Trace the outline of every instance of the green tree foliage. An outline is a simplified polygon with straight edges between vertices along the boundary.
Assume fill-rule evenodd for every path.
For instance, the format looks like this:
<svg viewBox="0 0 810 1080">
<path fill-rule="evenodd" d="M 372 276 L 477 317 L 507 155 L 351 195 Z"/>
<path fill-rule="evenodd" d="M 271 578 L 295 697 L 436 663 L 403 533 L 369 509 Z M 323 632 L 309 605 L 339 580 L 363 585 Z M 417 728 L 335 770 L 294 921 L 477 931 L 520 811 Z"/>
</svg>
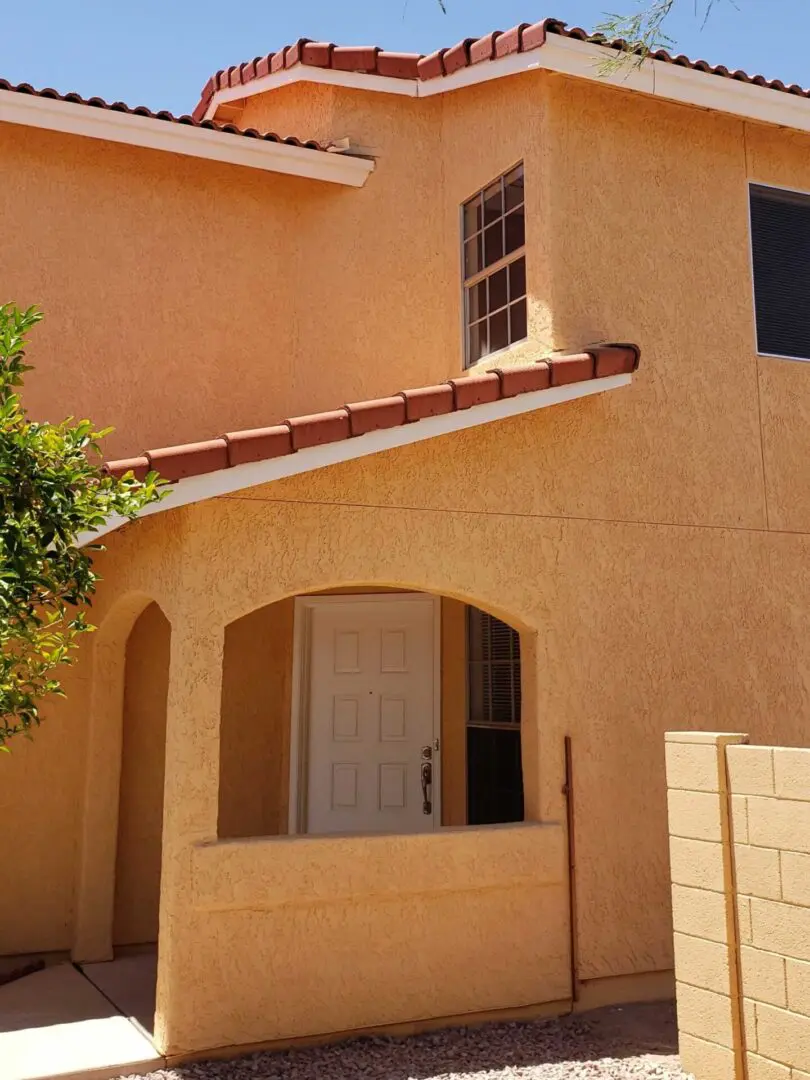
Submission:
<svg viewBox="0 0 810 1080">
<path fill-rule="evenodd" d="M 131 473 L 120 480 L 103 474 L 98 443 L 109 431 L 96 431 L 90 421 L 70 418 L 59 424 L 31 422 L 17 392 L 31 366 L 24 363 L 27 334 L 43 316 L 34 308 L 22 311 L 12 304 L 0 305 L 0 749 L 5 750 L 12 736 L 29 733 L 40 722 L 39 703 L 50 695 L 63 695 L 57 669 L 73 662 L 80 637 L 93 628 L 85 614 L 99 579 L 93 567 L 93 551 L 101 550 L 99 545 L 78 547 L 78 536 L 103 524 L 112 514 L 133 518 L 145 505 L 160 498 L 160 480 L 153 473 L 141 484 Z"/>
</svg>

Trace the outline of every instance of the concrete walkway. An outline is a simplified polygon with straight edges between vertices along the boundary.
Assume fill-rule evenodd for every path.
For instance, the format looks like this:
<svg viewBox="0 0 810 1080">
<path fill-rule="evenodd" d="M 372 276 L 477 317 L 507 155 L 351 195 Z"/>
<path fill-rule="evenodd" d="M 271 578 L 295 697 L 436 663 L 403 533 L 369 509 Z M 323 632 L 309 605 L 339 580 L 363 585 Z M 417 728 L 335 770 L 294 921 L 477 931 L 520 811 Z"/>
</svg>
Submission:
<svg viewBox="0 0 810 1080">
<path fill-rule="evenodd" d="M 144 1074 L 161 1067 L 163 1060 L 139 1025 L 125 1016 L 81 973 L 66 963 L 24 977 L 0 987 L 0 1075 L 3 1080 L 104 1080 L 124 1074 Z"/>
</svg>

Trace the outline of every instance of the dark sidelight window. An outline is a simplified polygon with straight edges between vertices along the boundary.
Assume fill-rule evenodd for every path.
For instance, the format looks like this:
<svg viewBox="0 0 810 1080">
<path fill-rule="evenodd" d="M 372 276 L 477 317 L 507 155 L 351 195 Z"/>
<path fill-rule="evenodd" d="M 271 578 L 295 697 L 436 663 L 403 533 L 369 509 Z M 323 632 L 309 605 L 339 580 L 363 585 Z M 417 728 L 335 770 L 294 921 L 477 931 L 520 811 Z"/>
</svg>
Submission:
<svg viewBox="0 0 810 1080">
<path fill-rule="evenodd" d="M 475 825 L 522 821 L 524 812 L 520 729 L 521 705 L 520 635 L 503 621 L 470 606 L 467 618 L 468 707 L 467 724 L 467 770 L 468 824 Z"/>
<path fill-rule="evenodd" d="M 758 353 L 810 360 L 810 195 L 751 184 L 750 194 L 751 234 L 757 342 Z"/>
</svg>

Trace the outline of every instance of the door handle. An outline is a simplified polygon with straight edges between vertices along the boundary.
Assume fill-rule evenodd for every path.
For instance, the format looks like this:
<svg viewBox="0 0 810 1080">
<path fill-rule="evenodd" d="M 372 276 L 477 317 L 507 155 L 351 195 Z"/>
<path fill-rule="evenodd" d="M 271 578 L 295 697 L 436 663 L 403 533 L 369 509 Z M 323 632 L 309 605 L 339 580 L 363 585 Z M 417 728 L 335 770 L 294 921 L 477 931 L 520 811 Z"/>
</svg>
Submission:
<svg viewBox="0 0 810 1080">
<path fill-rule="evenodd" d="M 429 761 L 423 761 L 421 765 L 420 774 L 423 803 L 422 810 L 424 815 L 430 815 L 432 812 L 432 802 L 429 796 L 429 789 L 432 785 L 432 763 Z"/>
</svg>

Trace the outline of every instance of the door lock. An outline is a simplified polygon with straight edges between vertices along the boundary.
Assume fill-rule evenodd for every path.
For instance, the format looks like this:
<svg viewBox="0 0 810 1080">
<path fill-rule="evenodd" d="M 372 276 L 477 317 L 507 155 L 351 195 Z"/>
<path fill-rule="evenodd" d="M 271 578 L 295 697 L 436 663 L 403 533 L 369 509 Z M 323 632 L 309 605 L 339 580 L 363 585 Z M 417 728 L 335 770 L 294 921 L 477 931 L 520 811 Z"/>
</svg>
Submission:
<svg viewBox="0 0 810 1080">
<path fill-rule="evenodd" d="M 421 755 L 420 778 L 423 801 L 422 810 L 424 815 L 430 815 L 432 812 L 432 799 L 430 798 L 432 785 L 432 764 L 433 750 L 432 745 L 428 744 L 421 747 Z"/>
<path fill-rule="evenodd" d="M 429 796 L 429 790 L 432 785 L 432 763 L 429 761 L 423 761 L 421 768 L 421 784 L 423 799 L 423 804 L 422 808 L 423 814 L 428 815 L 432 814 L 432 802 Z"/>
</svg>

